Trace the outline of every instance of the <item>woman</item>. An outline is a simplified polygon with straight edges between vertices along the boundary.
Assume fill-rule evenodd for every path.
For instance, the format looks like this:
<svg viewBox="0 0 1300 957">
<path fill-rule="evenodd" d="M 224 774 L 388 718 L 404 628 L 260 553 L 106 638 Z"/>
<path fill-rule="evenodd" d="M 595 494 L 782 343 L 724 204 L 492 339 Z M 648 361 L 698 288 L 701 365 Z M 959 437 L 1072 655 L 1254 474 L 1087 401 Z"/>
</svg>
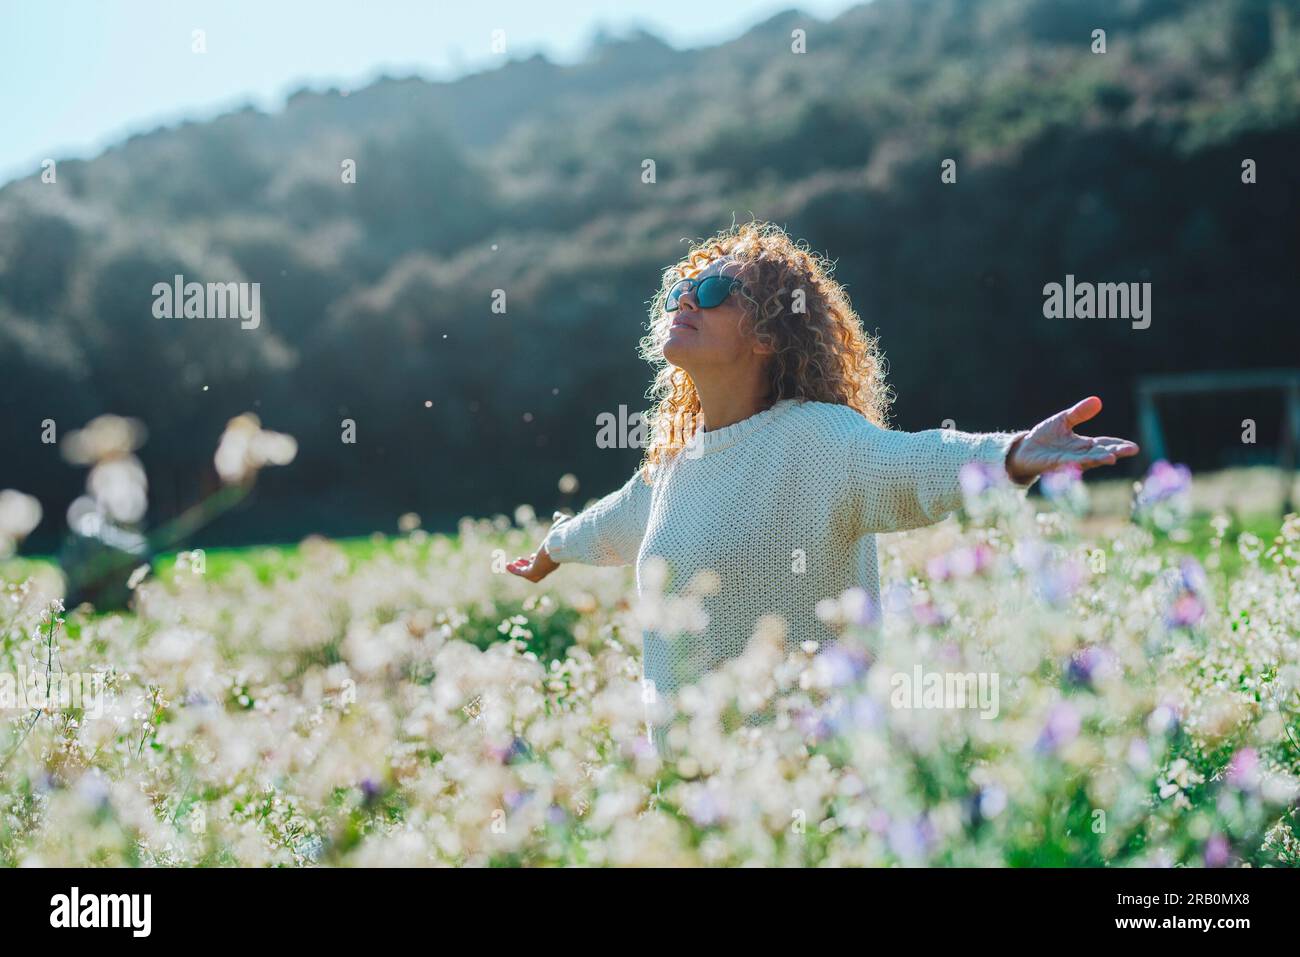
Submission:
<svg viewBox="0 0 1300 957">
<path fill-rule="evenodd" d="M 1077 436 L 1072 428 L 1100 412 L 1101 399 L 1090 397 L 1021 433 L 974 434 L 942 429 L 909 434 L 885 429 L 888 398 L 881 358 L 824 259 L 803 249 L 773 224 L 747 224 L 719 232 L 669 269 L 651 308 L 651 330 L 641 343 L 642 355 L 658 368 L 653 387 L 652 439 L 640 469 L 625 485 L 573 518 L 559 516 L 536 553 L 509 564 L 509 571 L 536 583 L 566 562 L 602 565 L 636 564 L 638 592 L 662 585 L 669 594 L 701 590 L 706 623 L 698 635 L 649 631 L 642 637 L 645 680 L 667 695 L 743 651 L 761 617 L 775 615 L 784 624 L 787 647 L 834 638 L 815 613 L 817 602 L 858 585 L 879 602 L 874 533 L 916 528 L 937 521 L 961 504 L 960 470 L 971 461 L 1002 470 L 1023 487 L 1050 468 L 1105 466 L 1139 451 L 1129 440 Z"/>
</svg>

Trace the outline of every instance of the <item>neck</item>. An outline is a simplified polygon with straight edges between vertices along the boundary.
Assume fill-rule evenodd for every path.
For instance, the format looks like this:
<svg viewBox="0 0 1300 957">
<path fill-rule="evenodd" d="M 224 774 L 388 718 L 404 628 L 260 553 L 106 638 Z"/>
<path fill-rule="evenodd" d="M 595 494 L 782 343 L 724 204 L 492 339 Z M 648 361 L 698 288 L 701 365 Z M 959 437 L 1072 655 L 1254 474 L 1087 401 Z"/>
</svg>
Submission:
<svg viewBox="0 0 1300 957">
<path fill-rule="evenodd" d="M 767 384 L 759 368 L 732 375 L 692 377 L 700 398 L 705 431 L 714 431 L 739 422 L 770 407 L 772 403 L 767 396 Z"/>
</svg>

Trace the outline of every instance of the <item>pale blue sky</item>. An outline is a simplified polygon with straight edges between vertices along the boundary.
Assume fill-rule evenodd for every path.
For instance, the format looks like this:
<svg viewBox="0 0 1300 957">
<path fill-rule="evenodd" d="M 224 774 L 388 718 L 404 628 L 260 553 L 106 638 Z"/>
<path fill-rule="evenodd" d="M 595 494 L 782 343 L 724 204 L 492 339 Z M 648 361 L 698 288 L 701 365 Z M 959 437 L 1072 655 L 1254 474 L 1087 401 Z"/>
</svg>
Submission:
<svg viewBox="0 0 1300 957">
<path fill-rule="evenodd" d="M 359 86 L 380 73 L 445 79 L 540 52 L 556 63 L 580 60 L 599 25 L 618 36 L 639 25 L 680 49 L 719 43 L 782 10 L 795 8 L 825 21 L 861 0 L 603 0 L 123 0 L 0 0 L 0 183 L 37 171 L 41 158 L 89 157 L 126 135 L 183 119 L 209 117 L 250 102 L 263 109 L 279 108 L 287 94 L 300 87 Z M 491 31 L 505 29 L 508 46 L 506 57 L 490 52 Z M 192 30 L 206 30 L 207 54 L 191 52 Z"/>
</svg>

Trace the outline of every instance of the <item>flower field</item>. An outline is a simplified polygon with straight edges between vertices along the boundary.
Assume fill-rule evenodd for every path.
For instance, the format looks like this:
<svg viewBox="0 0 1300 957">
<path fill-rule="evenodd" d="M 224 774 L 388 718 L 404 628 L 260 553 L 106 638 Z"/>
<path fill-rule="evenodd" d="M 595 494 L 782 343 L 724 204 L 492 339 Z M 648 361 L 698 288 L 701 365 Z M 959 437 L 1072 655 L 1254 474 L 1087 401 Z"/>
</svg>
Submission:
<svg viewBox="0 0 1300 957">
<path fill-rule="evenodd" d="M 564 568 L 537 587 L 503 572 L 505 562 L 532 549 L 546 529 L 526 507 L 510 519 L 464 521 L 454 537 L 410 529 L 399 537 L 341 543 L 312 537 L 294 548 L 171 557 L 136 572 L 131 613 L 61 609 L 58 574 L 47 564 L 8 562 L 0 595 L 0 673 L 31 678 L 9 683 L 0 738 L 0 863 L 7 865 L 252 865 L 1290 866 L 1300 862 L 1296 814 L 1300 760 L 1300 517 L 1250 524 L 1224 507 L 1237 499 L 1159 463 L 1138 490 L 1119 482 L 1096 492 L 1068 475 L 1044 483 L 1045 498 L 1026 498 L 978 474 L 968 476 L 965 513 L 928 530 L 880 538 L 882 603 L 852 591 L 818 609 L 844 636 L 835 646 L 783 651 L 779 622 L 763 623 L 748 653 L 682 695 L 673 714 L 639 683 L 638 628 L 691 599 L 637 601 L 630 569 Z M 79 701 L 14 702 L 23 686 L 68 687 L 74 674 L 83 682 Z M 647 717 L 669 726 L 663 758 L 647 739 Z M 1103 494 L 1122 499 L 1123 519 L 1094 514 Z"/>
</svg>

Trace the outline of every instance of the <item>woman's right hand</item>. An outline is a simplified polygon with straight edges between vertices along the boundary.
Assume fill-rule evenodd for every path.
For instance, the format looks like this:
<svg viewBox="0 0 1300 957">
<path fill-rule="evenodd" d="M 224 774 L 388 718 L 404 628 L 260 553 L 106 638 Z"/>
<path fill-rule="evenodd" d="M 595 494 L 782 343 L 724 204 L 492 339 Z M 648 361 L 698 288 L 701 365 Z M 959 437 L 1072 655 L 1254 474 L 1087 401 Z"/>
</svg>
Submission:
<svg viewBox="0 0 1300 957">
<path fill-rule="evenodd" d="M 559 564 L 552 559 L 545 547 L 541 546 L 533 555 L 517 558 L 505 567 L 510 573 L 533 582 L 538 582 L 558 568 Z"/>
</svg>

